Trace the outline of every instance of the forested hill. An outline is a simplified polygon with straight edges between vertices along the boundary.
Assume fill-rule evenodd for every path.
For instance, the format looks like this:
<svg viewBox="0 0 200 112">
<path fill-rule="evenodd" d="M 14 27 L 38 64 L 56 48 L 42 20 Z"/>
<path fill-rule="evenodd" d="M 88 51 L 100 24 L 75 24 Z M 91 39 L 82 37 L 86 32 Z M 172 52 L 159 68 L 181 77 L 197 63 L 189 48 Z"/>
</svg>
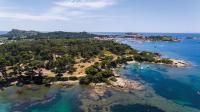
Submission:
<svg viewBox="0 0 200 112">
<path fill-rule="evenodd" d="M 23 38 L 30 37 L 36 35 L 37 35 L 41 32 L 33 31 L 27 31 L 15 29 L 12 29 L 12 30 L 5 34 L 4 34 L 0 36 L 11 38 Z"/>
<path fill-rule="evenodd" d="M 33 31 L 29 31 L 14 29 L 12 29 L 12 30 L 7 33 L 8 34 L 0 35 L 2 37 L 6 37 L 12 39 L 27 38 L 91 38 L 97 36 L 97 35 L 86 33 L 88 32 L 66 32 L 60 31 L 52 32 L 48 32 L 44 33 L 44 32 Z"/>
</svg>

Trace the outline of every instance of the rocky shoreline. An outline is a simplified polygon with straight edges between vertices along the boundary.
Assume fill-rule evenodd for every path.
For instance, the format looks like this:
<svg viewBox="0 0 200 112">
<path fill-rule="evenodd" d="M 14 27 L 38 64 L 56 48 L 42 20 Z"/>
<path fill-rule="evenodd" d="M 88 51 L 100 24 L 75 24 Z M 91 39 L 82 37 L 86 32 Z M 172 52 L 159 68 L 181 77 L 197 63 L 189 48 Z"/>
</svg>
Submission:
<svg viewBox="0 0 200 112">
<path fill-rule="evenodd" d="M 114 77 L 116 78 L 116 81 L 110 81 L 110 83 L 109 84 L 105 83 L 103 83 L 93 84 L 95 83 L 89 84 L 95 88 L 96 85 L 97 89 L 100 87 L 103 88 L 112 88 L 116 90 L 124 91 L 135 90 L 143 90 L 145 89 L 144 85 L 141 81 L 128 79 L 126 77 L 122 76 L 121 75 L 117 73 L 117 69 L 127 66 L 125 65 L 120 65 L 119 67 L 113 70 Z M 192 64 L 186 61 L 182 60 L 170 59 L 174 63 L 170 64 L 157 63 L 155 64 L 160 64 L 174 67 L 183 68 L 192 66 Z M 126 65 L 131 64 L 137 64 L 137 62 L 135 61 L 130 61 L 126 63 L 128 64 Z M 98 91 L 94 92 L 97 93 L 98 93 Z M 99 93 L 102 94 L 102 91 Z"/>
<path fill-rule="evenodd" d="M 133 64 L 141 64 L 139 63 L 138 62 L 133 60 L 134 61 L 129 61 L 125 64 L 121 64 L 116 67 L 118 68 L 115 68 L 111 71 L 113 71 L 113 74 L 116 79 L 116 81 L 110 81 L 109 85 L 105 83 L 93 84 L 90 85 L 94 85 L 96 86 L 101 85 L 107 85 L 108 87 L 111 86 L 117 89 L 122 89 L 120 90 L 127 89 L 140 89 L 142 88 L 141 84 L 142 85 L 139 81 L 131 80 L 121 76 L 121 75 L 116 72 L 117 70 L 126 66 L 126 65 Z M 183 68 L 192 66 L 192 64 L 186 61 L 182 60 L 170 59 L 172 62 L 172 64 L 158 63 L 149 63 L 152 64 L 158 64 L 174 67 Z M 51 82 L 50 85 L 57 85 L 63 87 L 69 87 L 74 85 L 78 85 L 79 84 L 79 80 L 74 80 L 76 81 L 59 81 Z M 13 82 L 10 86 L 16 85 L 17 83 L 18 82 Z"/>
<path fill-rule="evenodd" d="M 193 66 L 192 63 L 189 62 L 184 60 L 172 59 L 168 59 L 172 61 L 172 63 L 171 64 L 161 63 L 157 63 L 143 62 L 145 63 L 152 64 L 156 64 L 168 66 L 180 68 L 185 68 Z M 133 62 L 132 64 L 134 64 Z"/>
<path fill-rule="evenodd" d="M 192 66 L 192 64 L 188 62 L 183 60 L 179 60 L 171 59 L 173 63 L 172 66 L 180 68 L 188 67 Z"/>
<path fill-rule="evenodd" d="M 121 75 L 117 72 L 117 70 L 126 66 L 126 65 L 133 64 L 138 64 L 138 62 L 134 61 L 128 61 L 127 64 L 124 64 L 120 65 L 116 68 L 112 70 L 113 72 L 114 78 L 115 76 L 116 81 L 111 81 L 111 79 L 109 83 L 92 83 L 89 85 L 93 87 L 97 86 L 97 88 L 100 87 L 108 88 L 112 88 L 116 90 L 124 91 L 135 90 L 143 90 L 144 88 L 144 87 L 141 81 L 128 79 L 125 77 Z M 173 62 L 172 64 L 156 63 L 154 64 L 160 64 L 168 66 L 176 67 L 180 68 L 191 67 L 189 66 L 193 65 L 188 62 L 183 60 L 169 59 Z M 53 85 L 59 85 L 63 87 L 67 87 L 80 84 L 77 82 L 79 81 L 59 81 L 51 83 Z"/>
</svg>

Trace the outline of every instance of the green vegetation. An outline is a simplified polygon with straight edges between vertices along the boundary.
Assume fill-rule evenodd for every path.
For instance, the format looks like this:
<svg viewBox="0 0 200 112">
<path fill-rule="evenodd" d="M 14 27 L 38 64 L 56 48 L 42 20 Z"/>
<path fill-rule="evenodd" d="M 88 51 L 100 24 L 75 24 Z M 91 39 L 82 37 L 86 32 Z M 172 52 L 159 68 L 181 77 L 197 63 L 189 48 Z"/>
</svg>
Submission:
<svg viewBox="0 0 200 112">
<path fill-rule="evenodd" d="M 6 34 L 2 35 L 2 36 L 10 38 L 8 39 L 17 38 L 26 38 L 30 36 L 38 35 L 40 33 L 36 31 L 25 31 L 16 29 L 12 29 L 11 31 Z"/>
<path fill-rule="evenodd" d="M 25 39 L 19 39 L 21 40 L 14 41 L 0 46 L 0 61 L 1 83 L 16 81 L 23 83 L 36 83 L 40 84 L 44 83 L 44 79 L 42 69 L 49 70 L 57 74 L 55 80 L 67 80 L 60 77 L 65 73 L 72 73 L 76 71 L 74 64 L 76 64 L 76 59 L 81 59 L 86 61 L 101 55 L 102 60 L 101 67 L 107 70 L 103 70 L 98 69 L 98 75 L 95 72 L 96 69 L 88 68 L 87 72 L 94 72 L 94 73 L 87 73 L 93 75 L 102 76 L 96 78 L 100 78 L 102 77 L 106 78 L 112 73 L 109 69 L 111 66 L 115 67 L 117 63 L 126 62 L 125 58 L 117 58 L 116 63 L 110 61 L 114 58 L 110 56 L 103 56 L 105 50 L 120 57 L 126 55 L 126 54 L 137 53 L 137 51 L 126 45 L 121 44 L 110 41 L 103 41 L 92 39 L 35 39 L 29 40 Z M 70 80 L 78 80 L 74 77 L 70 77 Z M 94 80 L 94 82 L 101 82 L 98 80 Z M 107 79 L 103 79 L 100 81 L 104 81 Z"/>
<path fill-rule="evenodd" d="M 134 56 L 134 59 L 139 62 L 155 62 L 156 61 L 156 57 L 158 57 L 158 54 L 157 53 L 145 52 L 146 51 L 139 53 L 138 54 Z"/>
<path fill-rule="evenodd" d="M 93 35 L 84 32 L 80 33 L 53 32 L 51 33 L 43 33 L 32 31 L 22 31 L 14 30 L 6 34 L 9 38 L 7 43 L 0 46 L 0 88 L 4 86 L 9 86 L 11 82 L 17 81 L 18 85 L 34 83 L 37 84 L 48 84 L 51 82 L 58 81 L 79 80 L 81 85 L 82 84 L 108 82 L 109 80 L 116 81 L 116 80 L 113 76 L 112 70 L 119 66 L 127 63 L 127 61 L 131 61 L 135 60 L 139 62 L 150 62 L 171 64 L 171 61 L 168 59 L 160 59 L 159 54 L 148 52 L 139 52 L 136 50 L 131 48 L 130 46 L 118 43 L 112 41 L 98 40 L 91 38 Z M 86 69 L 84 68 L 86 76 L 81 78 L 76 76 L 62 77 L 66 74 L 78 73 L 75 65 L 84 62 L 90 62 L 90 60 L 96 58 L 100 60 L 94 64 Z M 44 76 L 43 70 L 48 71 L 56 75 L 54 77 Z M 9 40 L 14 38 L 18 38 L 15 40 Z M 81 60 L 81 62 L 77 62 L 77 60 Z M 82 37 L 80 38 L 74 38 L 76 37 Z M 80 67 L 84 67 L 82 64 Z"/>
<path fill-rule="evenodd" d="M 116 82 L 117 81 L 116 77 L 111 77 L 110 80 Z"/>
<path fill-rule="evenodd" d="M 82 77 L 80 80 L 80 84 L 88 84 L 92 82 L 95 83 L 107 82 L 109 77 L 113 76 L 112 71 L 108 69 L 103 69 L 101 65 L 99 64 L 101 63 L 95 63 L 97 64 L 93 65 L 86 69 L 86 75 L 87 73 L 86 77 Z"/>
<path fill-rule="evenodd" d="M 113 77 L 113 74 L 112 69 L 117 67 L 117 65 L 124 64 L 126 64 L 127 61 L 132 61 L 133 59 L 133 57 L 126 57 L 128 58 L 123 57 L 119 57 L 115 60 L 111 57 L 105 57 L 100 63 L 96 63 L 93 65 L 87 68 L 85 72 L 87 74 L 86 76 L 81 78 L 80 80 L 80 84 L 84 84 L 86 85 L 92 83 L 99 83 L 106 82 L 106 84 L 109 80 L 108 81 L 109 77 L 111 81 L 116 81 L 116 79 L 117 78 Z"/>
<path fill-rule="evenodd" d="M 97 36 L 97 35 L 86 33 L 88 32 L 64 32 L 60 31 L 54 32 L 49 32 L 43 33 L 45 32 L 31 31 L 27 31 L 15 29 L 12 30 L 6 34 L 0 36 L 2 37 L 6 37 L 10 40 L 11 40 L 15 39 L 13 40 L 26 39 L 41 39 L 52 38 L 50 39 L 55 38 L 81 38 L 79 37 L 84 38 L 91 38 Z"/>
<path fill-rule="evenodd" d="M 147 36 L 146 39 L 152 41 L 180 41 L 180 40 L 171 36 Z"/>
<path fill-rule="evenodd" d="M 157 60 L 157 63 L 159 63 L 172 64 L 173 62 L 173 61 L 167 58 L 164 58 L 160 60 Z"/>
<path fill-rule="evenodd" d="M 125 33 L 127 34 L 122 37 L 125 38 L 132 38 L 136 40 L 143 41 L 151 41 L 155 42 L 160 41 L 178 42 L 180 41 L 180 39 L 170 36 L 163 35 L 165 36 L 160 35 L 156 36 L 157 35 L 153 36 L 154 35 L 150 36 L 146 36 L 142 34 L 134 33 Z"/>
<path fill-rule="evenodd" d="M 160 55 L 157 53 L 155 53 L 143 51 L 144 52 L 137 53 L 139 54 L 134 55 L 134 60 L 140 62 L 152 62 L 157 63 L 172 64 L 173 62 L 173 61 L 167 58 L 160 58 Z"/>
</svg>

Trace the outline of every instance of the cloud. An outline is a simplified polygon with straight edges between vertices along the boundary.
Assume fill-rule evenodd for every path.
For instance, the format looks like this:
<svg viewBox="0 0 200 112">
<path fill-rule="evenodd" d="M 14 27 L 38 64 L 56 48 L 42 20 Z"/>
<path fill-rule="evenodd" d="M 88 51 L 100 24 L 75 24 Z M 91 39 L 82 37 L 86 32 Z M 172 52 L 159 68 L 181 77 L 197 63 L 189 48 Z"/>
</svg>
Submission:
<svg viewBox="0 0 200 112">
<path fill-rule="evenodd" d="M 4 12 L 0 12 L 0 18 L 7 18 L 17 20 L 26 20 L 39 21 L 54 20 L 61 20 L 66 21 L 64 20 L 69 20 L 69 18 L 58 15 L 54 16 L 50 15 L 36 15 L 21 13 Z"/>
<path fill-rule="evenodd" d="M 34 14 L 30 12 L 28 13 L 29 12 L 24 13 L 24 10 L 21 12 L 14 10 L 6 10 L 10 7 L 4 7 L 0 8 L 0 18 L 5 18 L 17 20 L 25 20 L 40 21 L 59 20 L 65 21 L 73 19 L 93 18 L 97 17 L 99 17 L 97 18 L 104 17 L 106 16 L 104 15 L 93 14 L 95 13 L 90 11 L 91 10 L 98 9 L 102 9 L 113 5 L 116 4 L 116 0 L 63 0 L 58 2 L 54 2 L 52 6 L 48 8 L 46 12 L 42 12 L 39 14 Z"/>
<path fill-rule="evenodd" d="M 65 1 L 56 2 L 55 4 L 59 6 L 65 7 L 66 8 L 81 9 L 98 9 L 103 8 L 114 5 L 115 3 L 117 3 L 112 0 L 63 0 Z"/>
</svg>

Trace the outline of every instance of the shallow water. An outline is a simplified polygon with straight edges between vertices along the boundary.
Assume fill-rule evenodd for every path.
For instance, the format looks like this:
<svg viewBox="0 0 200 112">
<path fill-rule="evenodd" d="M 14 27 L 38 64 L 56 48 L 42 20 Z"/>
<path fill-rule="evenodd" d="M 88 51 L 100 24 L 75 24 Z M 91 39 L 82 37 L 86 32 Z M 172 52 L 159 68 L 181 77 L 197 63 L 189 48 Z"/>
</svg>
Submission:
<svg viewBox="0 0 200 112">
<path fill-rule="evenodd" d="M 57 95 L 55 99 L 51 102 L 39 105 L 33 106 L 25 111 L 23 112 L 78 112 L 80 111 L 78 107 L 79 103 L 77 99 L 77 95 L 80 91 L 81 89 L 78 87 L 74 87 L 63 91 L 60 91 Z"/>
<path fill-rule="evenodd" d="M 111 111 L 114 112 L 165 112 L 162 110 L 158 109 L 158 108 L 146 105 L 136 104 L 132 105 L 125 105 L 127 106 L 121 105 L 117 105 L 111 108 Z"/>
<path fill-rule="evenodd" d="M 0 112 L 12 112 L 16 111 L 23 112 L 78 112 L 80 111 L 78 107 L 80 105 L 77 99 L 78 94 L 81 90 L 80 86 L 76 86 L 68 88 L 53 87 L 49 88 L 42 86 L 32 85 L 32 87 L 9 87 L 5 89 L 6 90 L 0 92 Z M 17 91 L 18 91 L 20 90 L 23 92 L 19 94 Z"/>
</svg>

